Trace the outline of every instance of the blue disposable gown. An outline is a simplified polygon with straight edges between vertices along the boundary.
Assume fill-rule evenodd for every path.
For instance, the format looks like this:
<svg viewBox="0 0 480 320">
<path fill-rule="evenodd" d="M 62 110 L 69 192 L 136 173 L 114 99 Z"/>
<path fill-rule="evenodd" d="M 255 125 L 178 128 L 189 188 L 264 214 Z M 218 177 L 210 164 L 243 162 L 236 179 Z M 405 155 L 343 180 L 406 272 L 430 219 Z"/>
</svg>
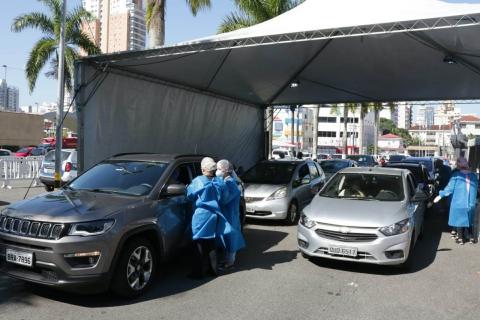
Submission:
<svg viewBox="0 0 480 320">
<path fill-rule="evenodd" d="M 194 212 L 192 218 L 192 236 L 193 240 L 202 239 L 217 239 L 219 242 L 224 243 L 223 236 L 230 233 L 230 225 L 221 212 L 220 205 L 225 188 L 225 184 L 223 182 L 216 179 L 210 179 L 205 176 L 199 176 L 194 179 L 187 189 L 187 197 L 194 202 Z"/>
<path fill-rule="evenodd" d="M 472 226 L 474 221 L 475 209 L 477 194 L 478 180 L 476 175 L 470 172 L 455 171 L 445 189 L 439 192 L 440 197 L 447 197 L 452 195 L 448 224 L 453 227 L 468 227 Z M 467 177 L 470 179 L 469 185 L 467 188 Z"/>
<path fill-rule="evenodd" d="M 223 196 L 221 208 L 224 215 L 231 227 L 231 231 L 228 235 L 224 235 L 225 245 L 226 252 L 233 253 L 245 247 L 245 241 L 241 230 L 240 213 L 239 209 L 240 205 L 240 199 L 241 193 L 234 178 L 228 177 L 224 182 L 225 186 L 225 190 Z"/>
</svg>

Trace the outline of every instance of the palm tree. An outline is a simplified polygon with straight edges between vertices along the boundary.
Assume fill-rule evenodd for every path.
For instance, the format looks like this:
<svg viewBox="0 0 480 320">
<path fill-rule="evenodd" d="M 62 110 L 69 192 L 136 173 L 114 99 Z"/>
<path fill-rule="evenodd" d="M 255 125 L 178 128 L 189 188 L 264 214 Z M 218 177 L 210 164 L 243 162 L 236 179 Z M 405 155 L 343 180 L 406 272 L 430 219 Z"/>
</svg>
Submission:
<svg viewBox="0 0 480 320">
<path fill-rule="evenodd" d="M 147 0 L 146 10 L 146 14 L 145 19 L 149 37 L 149 47 L 152 48 L 158 47 L 164 45 L 165 39 L 165 22 L 166 0 Z M 199 11 L 203 9 L 210 8 L 211 4 L 211 0 L 185 0 L 193 15 L 195 16 Z"/>
<path fill-rule="evenodd" d="M 358 138 L 359 150 L 360 154 L 362 154 L 366 153 L 366 150 L 364 150 L 364 129 L 365 117 L 368 113 L 369 112 L 370 104 L 366 102 L 363 102 L 359 104 L 360 111 L 359 128 Z"/>
<path fill-rule="evenodd" d="M 375 103 L 371 103 L 371 109 L 374 113 L 374 154 L 377 155 L 378 151 L 378 132 L 379 118 L 379 114 L 384 108 L 383 103 L 379 102 L 373 102 Z"/>
<path fill-rule="evenodd" d="M 356 104 L 352 103 L 345 103 L 343 107 L 343 139 L 342 137 L 343 152 L 345 155 L 348 154 L 348 118 L 349 112 L 350 112 L 354 114 L 356 110 Z"/>
<path fill-rule="evenodd" d="M 39 73 L 49 61 L 52 69 L 45 74 L 49 77 L 57 78 L 58 53 L 58 49 L 60 37 L 61 11 L 61 0 L 40 0 L 49 10 L 49 14 L 38 12 L 33 12 L 21 15 L 14 19 L 11 28 L 15 32 L 20 32 L 28 28 L 38 29 L 44 34 L 42 38 L 36 42 L 30 53 L 26 66 L 26 76 L 28 81 L 30 93 L 34 90 Z M 100 49 L 91 41 L 90 37 L 81 30 L 81 24 L 92 19 L 91 14 L 80 6 L 67 13 L 65 28 L 65 85 L 68 91 L 72 91 L 72 78 L 74 70 L 74 61 L 79 57 L 78 48 L 90 55 L 100 53 Z"/>
<path fill-rule="evenodd" d="M 234 0 L 235 4 L 237 8 L 237 12 L 232 12 L 226 17 L 224 19 L 218 30 L 219 33 L 228 32 L 247 27 L 260 23 L 273 18 L 293 8 L 303 1 L 301 0 Z"/>
</svg>

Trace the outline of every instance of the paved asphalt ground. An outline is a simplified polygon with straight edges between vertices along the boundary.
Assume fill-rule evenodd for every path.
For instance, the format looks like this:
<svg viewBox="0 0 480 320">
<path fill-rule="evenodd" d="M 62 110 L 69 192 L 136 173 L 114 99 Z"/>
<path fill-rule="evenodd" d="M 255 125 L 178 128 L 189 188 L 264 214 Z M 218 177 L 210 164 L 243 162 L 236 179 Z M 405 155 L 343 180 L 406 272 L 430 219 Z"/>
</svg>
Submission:
<svg viewBox="0 0 480 320">
<path fill-rule="evenodd" d="M 423 319 L 480 319 L 480 245 L 458 246 L 450 239 L 446 225 L 447 214 L 433 210 L 427 217 L 425 235 L 414 251 L 415 261 L 412 270 L 406 272 L 392 268 L 349 263 L 304 259 L 296 250 L 296 228 L 273 223 L 249 224 L 244 231 L 249 247 L 240 252 L 236 269 L 217 278 L 200 281 L 191 280 L 186 277 L 189 271 L 188 256 L 180 255 L 162 268 L 159 280 L 147 295 L 135 301 L 126 301 L 107 294 L 86 296 L 74 295 L 23 283 L 0 275 L 0 319 L 139 319 L 315 319 Z M 22 198 L 26 189 L 18 186 L 11 190 L 0 189 L 0 206 Z M 29 197 L 44 191 L 40 188 L 34 188 Z"/>
</svg>

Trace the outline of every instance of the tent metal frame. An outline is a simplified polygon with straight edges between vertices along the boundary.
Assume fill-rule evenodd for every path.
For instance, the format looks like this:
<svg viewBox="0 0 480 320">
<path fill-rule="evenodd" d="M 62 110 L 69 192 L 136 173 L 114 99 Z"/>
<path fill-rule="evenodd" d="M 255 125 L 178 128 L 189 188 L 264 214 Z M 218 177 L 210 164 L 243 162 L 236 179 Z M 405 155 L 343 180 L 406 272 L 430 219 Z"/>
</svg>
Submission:
<svg viewBox="0 0 480 320">
<path fill-rule="evenodd" d="M 205 51 L 222 50 L 283 43 L 290 43 L 317 40 L 322 40 L 360 36 L 367 36 L 432 30 L 450 28 L 454 28 L 476 26 L 480 25 L 480 13 L 464 15 L 397 22 L 347 27 L 273 35 L 230 40 L 210 41 L 207 39 L 194 43 L 181 44 L 134 52 L 128 51 L 99 56 L 90 56 L 80 59 L 85 61 L 92 60 L 99 62 L 109 61 L 111 63 L 119 62 L 124 59 L 139 58 L 156 58 L 166 56 L 197 53 Z"/>
</svg>

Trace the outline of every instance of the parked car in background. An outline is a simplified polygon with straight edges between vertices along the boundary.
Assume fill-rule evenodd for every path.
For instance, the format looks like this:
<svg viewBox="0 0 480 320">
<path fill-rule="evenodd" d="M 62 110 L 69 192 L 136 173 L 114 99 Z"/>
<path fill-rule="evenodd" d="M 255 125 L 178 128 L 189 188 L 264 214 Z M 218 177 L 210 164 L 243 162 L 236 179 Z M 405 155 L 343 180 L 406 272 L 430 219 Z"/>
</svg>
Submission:
<svg viewBox="0 0 480 320">
<path fill-rule="evenodd" d="M 317 154 L 317 160 L 323 160 L 330 159 L 330 155 L 329 154 L 321 153 L 319 154 Z"/>
<path fill-rule="evenodd" d="M 370 155 L 347 155 L 346 158 L 355 161 L 359 167 L 372 167 L 378 164 L 376 161 L 374 156 Z"/>
<path fill-rule="evenodd" d="M 16 158 L 17 157 L 27 157 L 31 155 L 32 150 L 36 149 L 34 148 L 36 147 L 24 147 L 20 149 L 15 153 Z"/>
<path fill-rule="evenodd" d="M 394 154 L 395 155 L 390 155 L 388 158 L 388 162 L 400 162 L 408 157 L 406 155 Z"/>
<path fill-rule="evenodd" d="M 355 161 L 348 159 L 333 159 L 331 160 L 323 160 L 319 161 L 319 163 L 323 171 L 324 171 L 325 175 L 327 181 L 337 172 L 345 168 L 352 167 L 357 167 L 357 165 Z"/>
<path fill-rule="evenodd" d="M 331 154 L 330 157 L 332 159 L 342 159 L 343 155 L 341 154 Z"/>
<path fill-rule="evenodd" d="M 47 149 L 43 148 L 35 147 L 37 148 L 32 149 L 31 154 L 30 152 L 30 156 L 43 156 L 48 152 Z"/>
<path fill-rule="evenodd" d="M 13 156 L 12 152 L 10 150 L 4 149 L 0 149 L 0 157 L 9 157 Z"/>
<path fill-rule="evenodd" d="M 421 164 L 425 166 L 429 174 L 429 179 L 434 179 L 435 177 L 435 166 L 434 161 L 435 163 L 435 158 L 433 157 L 410 157 L 405 159 L 401 162 L 410 163 L 416 163 Z"/>
<path fill-rule="evenodd" d="M 62 139 L 62 148 L 69 149 L 73 149 L 77 148 L 78 137 L 65 137 L 63 138 Z M 41 144 L 45 146 L 50 146 L 51 148 L 55 148 L 56 142 L 56 138 L 54 137 L 46 137 L 48 138 L 43 138 Z"/>
<path fill-rule="evenodd" d="M 423 165 L 418 163 L 398 162 L 389 162 L 385 167 L 389 168 L 408 169 L 413 175 L 420 189 L 424 191 L 428 196 L 427 204 L 427 208 L 430 208 L 433 204 L 433 200 L 438 193 L 435 186 L 435 181 L 431 179 L 427 169 Z"/>
<path fill-rule="evenodd" d="M 142 294 L 155 282 L 159 264 L 191 243 L 191 222 L 193 203 L 186 198 L 186 185 L 190 184 L 193 178 L 201 174 L 200 166 L 201 156 L 164 155 L 152 154 L 125 154 L 112 157 L 94 166 L 62 189 L 9 205 L 0 213 L 0 270 L 12 277 L 34 283 L 81 292 L 113 290 L 117 294 L 128 297 L 134 297 Z"/>
<path fill-rule="evenodd" d="M 423 230 L 423 223 L 427 196 L 422 190 L 418 189 L 413 175 L 408 170 L 374 167 L 376 168 L 347 168 L 330 179 L 321 191 L 303 211 L 298 226 L 298 247 L 305 256 L 376 264 L 393 265 L 408 265 L 411 260 L 413 250 L 416 242 Z"/>
<path fill-rule="evenodd" d="M 276 149 L 272 151 L 272 159 L 283 159 L 292 160 L 295 158 L 292 152 L 288 150 L 280 149 Z"/>
<path fill-rule="evenodd" d="M 61 165 L 61 184 L 63 185 L 71 181 L 77 177 L 77 151 L 73 149 L 62 149 L 61 154 L 62 154 Z M 55 150 L 50 150 L 45 156 L 40 168 L 39 177 L 40 181 L 44 184 L 46 191 L 54 191 L 55 181 L 54 175 L 55 171 Z"/>
<path fill-rule="evenodd" d="M 318 163 L 310 160 L 302 161 L 264 161 L 257 164 L 240 177 L 245 185 L 246 216 L 250 218 L 263 219 L 284 220 L 290 224 L 295 224 L 298 220 L 300 210 L 310 203 L 313 196 L 318 192 L 325 182 L 325 175 Z"/>
</svg>

